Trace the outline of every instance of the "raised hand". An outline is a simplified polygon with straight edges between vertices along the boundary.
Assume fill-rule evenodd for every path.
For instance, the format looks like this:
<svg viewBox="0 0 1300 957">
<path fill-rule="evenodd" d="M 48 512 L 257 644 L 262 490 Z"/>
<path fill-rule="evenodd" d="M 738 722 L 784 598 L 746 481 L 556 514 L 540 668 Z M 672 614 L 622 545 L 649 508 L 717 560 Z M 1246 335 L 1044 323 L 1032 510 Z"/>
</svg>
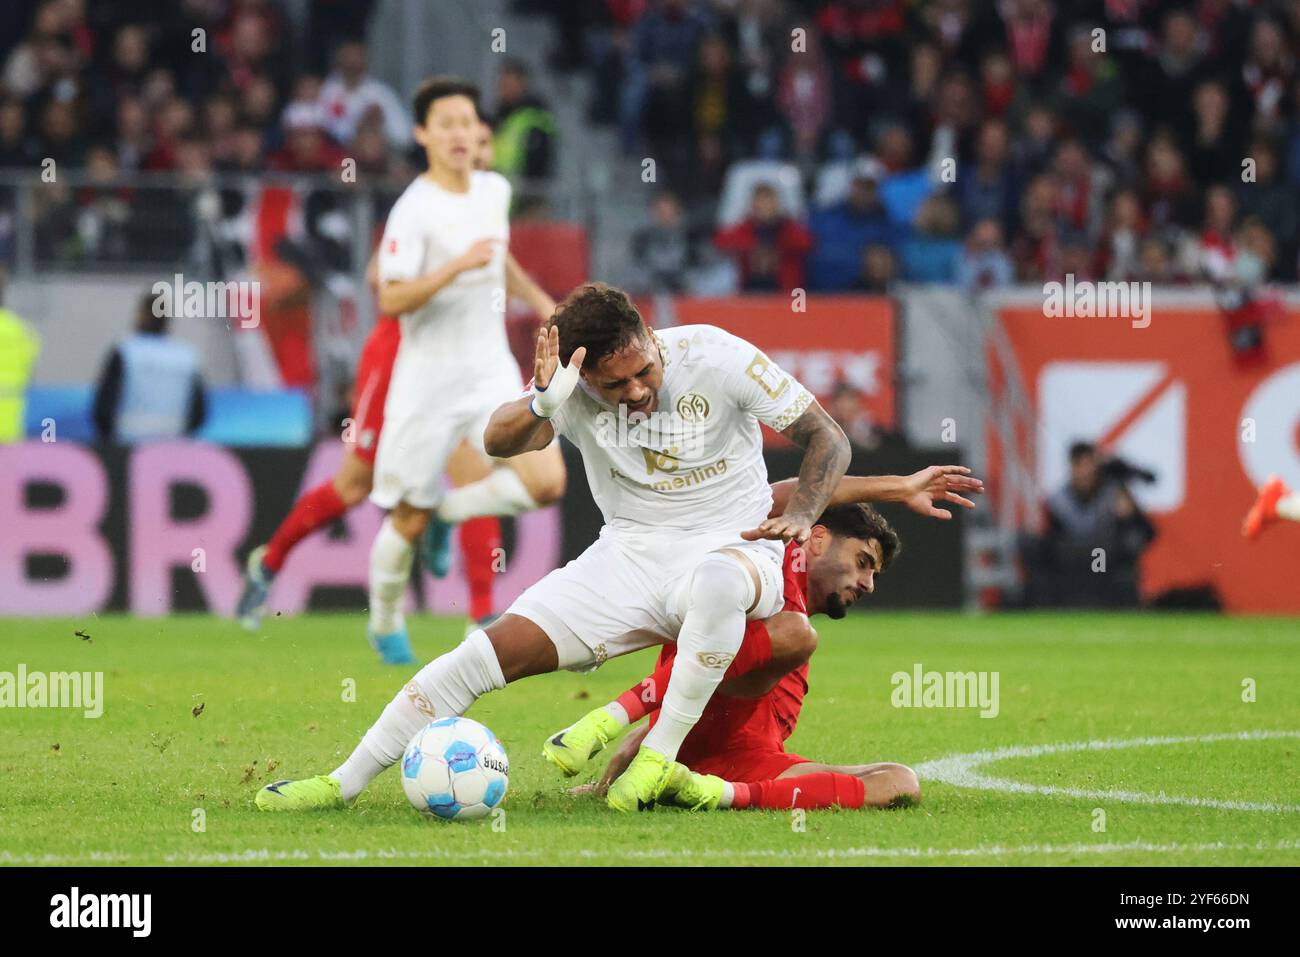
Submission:
<svg viewBox="0 0 1300 957">
<path fill-rule="evenodd" d="M 950 520 L 953 515 L 950 511 L 936 507 L 936 502 L 946 502 L 974 509 L 975 503 L 959 493 L 982 494 L 984 489 L 983 481 L 970 475 L 970 468 L 950 465 L 927 467 L 907 477 L 905 495 L 900 499 L 908 508 L 920 514 L 942 520 Z"/>
<path fill-rule="evenodd" d="M 548 419 L 570 395 L 577 383 L 586 351 L 584 345 L 575 349 L 567 365 L 560 366 L 558 328 L 554 325 L 539 328 L 536 341 L 534 363 L 534 395 L 532 406 L 535 414 Z"/>
</svg>

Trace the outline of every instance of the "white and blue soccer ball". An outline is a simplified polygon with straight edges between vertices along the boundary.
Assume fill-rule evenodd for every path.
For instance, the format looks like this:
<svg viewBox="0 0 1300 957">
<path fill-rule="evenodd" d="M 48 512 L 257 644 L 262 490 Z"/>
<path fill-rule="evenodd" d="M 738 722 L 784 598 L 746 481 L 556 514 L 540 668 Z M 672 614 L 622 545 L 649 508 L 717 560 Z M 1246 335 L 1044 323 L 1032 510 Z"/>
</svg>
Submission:
<svg viewBox="0 0 1300 957">
<path fill-rule="evenodd" d="M 505 750 L 498 738 L 484 725 L 465 717 L 450 717 L 433 721 L 415 734 L 403 755 L 401 773 L 403 788 L 412 805 L 424 814 L 450 820 L 464 820 L 485 817 L 504 800 L 508 786 L 509 764 Z"/>
</svg>

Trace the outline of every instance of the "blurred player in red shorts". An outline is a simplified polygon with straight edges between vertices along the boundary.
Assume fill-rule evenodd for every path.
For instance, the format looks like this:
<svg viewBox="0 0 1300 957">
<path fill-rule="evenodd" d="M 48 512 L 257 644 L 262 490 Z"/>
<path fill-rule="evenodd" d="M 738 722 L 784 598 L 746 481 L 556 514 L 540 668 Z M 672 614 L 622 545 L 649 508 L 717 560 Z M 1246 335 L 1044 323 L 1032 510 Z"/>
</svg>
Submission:
<svg viewBox="0 0 1300 957">
<path fill-rule="evenodd" d="M 685 740 L 660 800 L 693 809 L 885 807 L 920 799 L 916 773 L 904 765 L 886 762 L 848 766 L 825 765 L 786 751 L 783 743 L 793 733 L 807 689 L 808 664 L 817 639 L 807 617 L 823 613 L 838 620 L 859 597 L 874 591 L 874 576 L 888 567 L 900 548 L 897 534 L 866 501 L 899 500 L 925 515 L 949 516 L 932 505 L 935 499 L 974 507 L 955 490 L 979 493 L 983 484 L 954 467 L 934 467 L 907 477 L 845 477 L 805 546 L 787 545 L 784 566 L 785 605 L 780 614 L 748 624 L 741 650 L 700 719 Z M 578 773 L 582 752 L 594 753 L 625 727 L 649 714 L 649 725 L 630 734 L 612 758 L 599 783 L 575 789 L 574 793 L 603 792 L 630 762 L 656 718 L 671 671 L 676 645 L 664 644 L 653 674 L 547 742 L 545 756 L 567 773 Z M 891 481 L 929 490 L 917 496 L 883 491 Z M 774 515 L 782 506 L 783 482 L 774 486 Z"/>
</svg>

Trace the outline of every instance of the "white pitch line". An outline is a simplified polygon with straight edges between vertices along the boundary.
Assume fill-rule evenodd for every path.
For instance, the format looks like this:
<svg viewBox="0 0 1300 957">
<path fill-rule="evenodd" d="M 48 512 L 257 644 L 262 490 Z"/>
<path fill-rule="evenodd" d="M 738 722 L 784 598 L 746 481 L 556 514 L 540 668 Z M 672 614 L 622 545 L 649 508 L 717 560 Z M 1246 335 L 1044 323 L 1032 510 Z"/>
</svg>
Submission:
<svg viewBox="0 0 1300 957">
<path fill-rule="evenodd" d="M 1177 843 L 1135 842 L 1061 845 L 1037 844 L 1014 846 L 992 845 L 963 848 L 867 847 L 798 850 L 788 849 L 671 849 L 618 851 L 617 857 L 628 860 L 704 860 L 737 858 L 759 860 L 928 859 L 1026 856 L 1099 855 L 1130 852 L 1165 854 L 1237 851 L 1300 851 L 1300 840 L 1284 840 L 1273 843 Z M 606 859 L 610 852 L 581 849 L 561 853 L 539 850 L 486 849 L 466 852 L 445 850 L 359 849 L 348 851 L 309 850 L 300 848 L 289 850 L 250 849 L 242 851 L 152 855 L 114 852 L 93 852 L 83 855 L 32 854 L 20 855 L 0 851 L 0 865 L 126 864 L 136 862 L 175 864 L 257 864 L 408 861 L 457 861 L 539 859 L 547 862 L 556 858 Z"/>
<path fill-rule="evenodd" d="M 963 787 L 1004 792 L 1060 795 L 1081 798 L 1164 805 L 1178 805 L 1242 811 L 1285 812 L 1300 812 L 1300 805 L 1223 800 L 1112 789 L 1092 789 L 1032 784 L 986 775 L 977 770 L 987 764 L 1013 758 L 1037 757 L 1058 753 L 1114 750 L 1179 744 L 1300 738 L 1300 731 L 1251 731 L 1245 732 L 1173 737 L 1151 737 L 1012 747 L 954 755 L 920 764 L 915 770 L 920 778 Z"/>
</svg>

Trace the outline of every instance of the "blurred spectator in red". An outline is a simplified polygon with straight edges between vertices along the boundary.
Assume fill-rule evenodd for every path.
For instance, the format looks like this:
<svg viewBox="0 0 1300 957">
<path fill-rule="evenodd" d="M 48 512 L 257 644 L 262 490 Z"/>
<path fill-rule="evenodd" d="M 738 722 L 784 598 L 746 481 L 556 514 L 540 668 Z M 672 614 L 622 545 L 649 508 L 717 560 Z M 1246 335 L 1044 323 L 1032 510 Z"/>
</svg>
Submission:
<svg viewBox="0 0 1300 957">
<path fill-rule="evenodd" d="M 1002 117 L 1007 113 L 1016 95 L 1016 89 L 1011 61 L 1003 50 L 994 50 L 985 54 L 980 64 L 980 95 L 985 115 L 989 117 Z"/>
<path fill-rule="evenodd" d="M 1059 238 L 1063 225 L 1058 221 L 1056 192 L 1053 178 L 1048 173 L 1032 179 L 1023 194 L 1021 206 L 1021 225 L 1011 247 L 1018 280 L 1036 284 L 1059 273 Z"/>
<path fill-rule="evenodd" d="M 821 54 L 821 48 L 815 36 L 809 36 L 806 52 L 789 52 L 777 78 L 777 103 L 781 115 L 792 136 L 792 150 L 796 160 L 807 163 L 815 158 L 821 138 L 831 119 L 831 77 L 829 68 Z"/>
<path fill-rule="evenodd" d="M 1061 217 L 1072 228 L 1092 236 L 1097 230 L 1103 213 L 1104 194 L 1107 186 L 1104 167 L 1093 165 L 1082 143 L 1076 139 L 1066 139 L 1058 145 L 1052 166 L 1057 188 L 1057 201 Z"/>
<path fill-rule="evenodd" d="M 363 118 L 371 110 L 377 110 L 382 117 L 380 131 L 393 147 L 403 148 L 411 142 L 413 123 L 408 110 L 390 86 L 368 74 L 368 55 L 365 43 L 358 39 L 349 39 L 339 44 L 333 55 L 333 69 L 321 87 L 319 97 L 326 119 L 326 129 L 337 143 L 349 143 L 356 134 Z"/>
<path fill-rule="evenodd" d="M 271 170 L 294 172 L 339 172 L 344 155 L 340 148 L 331 143 L 325 131 L 325 118 L 322 110 L 315 104 L 304 102 L 293 102 L 286 108 L 282 123 L 285 134 L 284 146 L 268 158 L 268 165 Z"/>
<path fill-rule="evenodd" d="M 1063 44 L 1060 32 L 1060 23 L 1056 17 L 1053 4 L 1045 0 L 1006 0 L 998 5 L 1005 31 L 1005 42 L 1016 74 L 1023 80 L 1035 83 L 1044 79 L 1049 75 L 1054 65 L 1063 62 Z"/>
<path fill-rule="evenodd" d="M 804 262 L 813 242 L 811 234 L 805 227 L 782 210 L 776 191 L 770 184 L 760 183 L 753 191 L 750 214 L 746 219 L 732 227 L 719 230 L 713 240 L 719 249 L 734 255 L 741 272 L 741 287 L 743 291 L 788 291 L 804 286 Z"/>
<path fill-rule="evenodd" d="M 1240 70 L 1240 100 L 1244 100 L 1245 112 L 1254 116 L 1256 130 L 1272 131 L 1278 129 L 1295 105 L 1288 102 L 1288 92 L 1295 74 L 1295 60 L 1281 25 L 1270 18 L 1260 17 L 1252 28 L 1248 54 Z"/>
</svg>

